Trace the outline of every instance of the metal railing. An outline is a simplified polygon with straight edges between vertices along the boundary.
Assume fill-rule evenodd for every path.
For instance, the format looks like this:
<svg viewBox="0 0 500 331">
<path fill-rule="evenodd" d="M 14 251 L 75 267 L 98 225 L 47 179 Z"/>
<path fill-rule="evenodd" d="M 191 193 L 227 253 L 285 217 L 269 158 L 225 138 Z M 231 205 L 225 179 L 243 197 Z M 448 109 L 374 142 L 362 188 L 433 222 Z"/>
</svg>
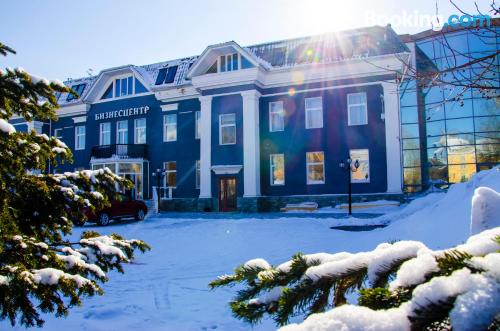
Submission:
<svg viewBox="0 0 500 331">
<path fill-rule="evenodd" d="M 92 149 L 91 156 L 94 158 L 110 158 L 115 156 L 123 158 L 147 158 L 147 144 L 114 144 L 112 145 L 106 145 L 94 146 Z"/>
</svg>

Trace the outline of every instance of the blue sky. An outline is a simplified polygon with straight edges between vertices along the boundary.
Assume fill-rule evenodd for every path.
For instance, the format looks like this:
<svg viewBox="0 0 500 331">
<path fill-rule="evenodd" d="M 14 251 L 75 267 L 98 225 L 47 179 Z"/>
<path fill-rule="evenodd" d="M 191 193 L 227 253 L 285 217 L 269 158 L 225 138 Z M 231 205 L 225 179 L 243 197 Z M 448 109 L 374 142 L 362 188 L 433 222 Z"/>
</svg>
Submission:
<svg viewBox="0 0 500 331">
<path fill-rule="evenodd" d="M 1 0 L 0 41 L 16 49 L 18 55 L 0 58 L 0 67 L 14 67 L 21 66 L 33 73 L 52 79 L 76 78 L 86 76 L 90 67 L 96 75 L 101 69 L 128 64 L 141 65 L 200 54 L 207 45 L 233 40 L 244 46 L 258 43 L 373 25 L 373 18 L 381 19 L 395 15 L 414 14 L 435 15 L 435 0 L 342 0 L 255 0 L 251 1 L 243 0 L 174 0 L 96 0 L 74 1 L 50 0 Z M 414 33 L 430 28 L 430 26 L 409 26 L 392 24 L 397 33 Z M 458 11 L 446 0 L 437 0 L 440 14 L 446 17 Z M 467 10 L 472 10 L 471 1 L 456 1 L 469 3 Z"/>
</svg>

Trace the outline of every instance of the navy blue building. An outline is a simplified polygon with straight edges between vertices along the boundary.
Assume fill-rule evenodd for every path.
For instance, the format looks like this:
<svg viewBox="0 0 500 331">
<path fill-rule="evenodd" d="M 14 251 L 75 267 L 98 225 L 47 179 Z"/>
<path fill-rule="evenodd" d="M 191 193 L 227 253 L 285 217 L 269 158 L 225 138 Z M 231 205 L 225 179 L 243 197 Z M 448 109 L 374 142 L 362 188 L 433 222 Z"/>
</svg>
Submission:
<svg viewBox="0 0 500 331">
<path fill-rule="evenodd" d="M 350 157 L 360 165 L 352 176 L 353 192 L 360 198 L 399 197 L 402 191 L 402 161 L 401 157 L 398 78 L 391 72 L 403 69 L 401 58 L 410 58 L 411 52 L 390 27 L 374 27 L 244 47 L 233 41 L 207 47 L 201 55 L 143 66 L 130 65 L 103 70 L 96 76 L 72 80 L 65 83 L 79 93 L 79 99 L 63 93 L 57 97 L 61 107 L 58 121 L 22 123 L 20 119 L 12 121 L 19 130 L 33 128 L 59 138 L 70 147 L 74 155 L 74 163 L 61 165 L 51 171 L 59 172 L 106 167 L 134 182 L 136 197 L 150 199 L 157 181 L 153 173 L 158 169 L 164 169 L 165 176 L 160 183 L 164 208 L 182 210 L 273 210 L 289 202 L 312 201 L 327 204 L 344 199 L 348 188 L 346 172 L 338 164 Z"/>
</svg>

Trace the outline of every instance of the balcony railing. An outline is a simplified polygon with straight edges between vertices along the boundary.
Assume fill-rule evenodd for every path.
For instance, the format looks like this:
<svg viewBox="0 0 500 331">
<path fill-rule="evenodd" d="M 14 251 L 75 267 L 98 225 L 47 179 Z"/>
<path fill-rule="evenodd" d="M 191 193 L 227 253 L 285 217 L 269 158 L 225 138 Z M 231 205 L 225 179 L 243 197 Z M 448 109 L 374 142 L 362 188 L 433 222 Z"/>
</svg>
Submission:
<svg viewBox="0 0 500 331">
<path fill-rule="evenodd" d="M 93 146 L 91 156 L 94 158 L 110 158 L 114 157 L 123 158 L 147 158 L 147 144 L 116 144 L 112 145 L 107 145 Z"/>
</svg>

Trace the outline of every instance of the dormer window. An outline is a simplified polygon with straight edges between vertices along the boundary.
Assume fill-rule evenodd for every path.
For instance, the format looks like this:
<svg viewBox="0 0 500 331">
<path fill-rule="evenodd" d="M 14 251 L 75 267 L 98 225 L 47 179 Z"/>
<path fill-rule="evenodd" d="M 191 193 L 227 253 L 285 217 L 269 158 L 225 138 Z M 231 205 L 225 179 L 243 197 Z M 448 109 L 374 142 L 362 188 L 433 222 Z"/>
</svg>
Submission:
<svg viewBox="0 0 500 331">
<path fill-rule="evenodd" d="M 162 68 L 160 69 L 156 80 L 155 85 L 169 84 L 173 83 L 177 72 L 178 66 L 172 66 L 170 67 Z"/>
<path fill-rule="evenodd" d="M 220 55 L 217 59 L 210 67 L 206 72 L 208 74 L 213 73 L 217 73 L 235 71 L 242 69 L 252 68 L 253 66 L 248 59 L 238 53 L 231 53 L 233 54 Z"/>
<path fill-rule="evenodd" d="M 110 84 L 104 93 L 101 99 L 107 99 L 118 98 L 131 95 L 147 92 L 147 90 L 144 86 L 138 79 L 133 76 L 123 77 L 114 79 Z"/>
<path fill-rule="evenodd" d="M 68 93 L 66 100 L 67 102 L 80 98 L 85 88 L 86 84 L 76 84 L 78 85 L 74 85 L 71 87 L 78 95 L 78 97 L 77 97 L 70 93 Z"/>
<path fill-rule="evenodd" d="M 237 53 L 226 55 L 220 56 L 219 62 L 220 60 L 220 72 L 233 71 L 238 70 L 239 66 L 238 64 L 239 60 L 239 56 L 240 55 Z"/>
</svg>

